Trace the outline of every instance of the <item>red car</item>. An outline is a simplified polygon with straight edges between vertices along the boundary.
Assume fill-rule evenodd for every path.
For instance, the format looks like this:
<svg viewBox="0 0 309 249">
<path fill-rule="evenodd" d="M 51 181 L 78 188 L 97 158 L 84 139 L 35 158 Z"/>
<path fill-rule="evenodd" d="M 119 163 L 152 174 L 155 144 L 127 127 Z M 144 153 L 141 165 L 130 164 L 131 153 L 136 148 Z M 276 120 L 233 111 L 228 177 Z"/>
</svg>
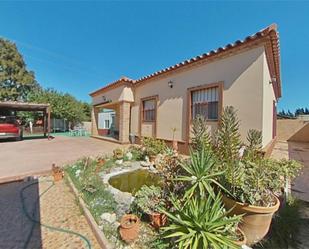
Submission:
<svg viewBox="0 0 309 249">
<path fill-rule="evenodd" d="M 8 139 L 13 138 L 16 140 L 22 140 L 23 136 L 23 128 L 20 124 L 16 118 L 16 116 L 0 116 L 0 139 Z"/>
</svg>

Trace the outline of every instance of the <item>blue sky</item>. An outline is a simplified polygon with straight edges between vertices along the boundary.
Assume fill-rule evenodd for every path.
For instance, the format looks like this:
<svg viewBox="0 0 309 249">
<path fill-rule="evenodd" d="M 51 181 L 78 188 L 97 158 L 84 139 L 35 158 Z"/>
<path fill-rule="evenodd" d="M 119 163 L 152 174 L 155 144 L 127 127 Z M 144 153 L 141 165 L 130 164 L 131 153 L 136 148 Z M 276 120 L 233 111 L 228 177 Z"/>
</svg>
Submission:
<svg viewBox="0 0 309 249">
<path fill-rule="evenodd" d="M 72 94 L 81 100 L 90 101 L 88 93 L 124 75 L 134 79 L 226 44 L 245 37 L 273 23 L 278 23 L 280 33 L 283 97 L 279 104 L 279 109 L 283 108 L 292 110 L 298 107 L 309 107 L 309 48 L 309 2 L 278 2 L 251 2 L 230 2 L 173 1 L 169 2 L 91 1 L 0 1 L 0 36 L 10 39 L 15 41 L 24 57 L 29 69 L 35 71 L 37 79 L 42 86 L 49 87 Z"/>
</svg>

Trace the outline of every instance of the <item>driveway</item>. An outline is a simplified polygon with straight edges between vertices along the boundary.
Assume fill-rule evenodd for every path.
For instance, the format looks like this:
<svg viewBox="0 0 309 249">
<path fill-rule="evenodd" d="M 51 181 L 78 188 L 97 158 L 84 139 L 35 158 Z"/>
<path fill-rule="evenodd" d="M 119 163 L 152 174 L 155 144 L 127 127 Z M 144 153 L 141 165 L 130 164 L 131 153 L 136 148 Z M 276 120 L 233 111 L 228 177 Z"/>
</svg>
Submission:
<svg viewBox="0 0 309 249">
<path fill-rule="evenodd" d="M 116 148 L 122 146 L 117 144 L 105 141 L 87 137 L 70 137 L 58 136 L 51 140 L 47 140 L 46 138 L 28 139 L 23 141 L 13 142 L 0 142 L 0 183 L 3 182 L 20 178 L 28 175 L 44 173 L 51 169 L 53 163 L 60 166 L 74 161 L 85 156 L 93 156 L 104 155 L 112 152 Z"/>
</svg>

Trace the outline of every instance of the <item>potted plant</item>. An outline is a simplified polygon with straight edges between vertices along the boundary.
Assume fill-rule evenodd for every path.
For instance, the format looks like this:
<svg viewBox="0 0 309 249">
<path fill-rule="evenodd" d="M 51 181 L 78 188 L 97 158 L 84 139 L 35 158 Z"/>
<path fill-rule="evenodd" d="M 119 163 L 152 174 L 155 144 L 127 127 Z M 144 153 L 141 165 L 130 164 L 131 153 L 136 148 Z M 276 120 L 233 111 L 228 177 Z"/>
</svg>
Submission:
<svg viewBox="0 0 309 249">
<path fill-rule="evenodd" d="M 149 158 L 149 161 L 153 163 L 155 160 L 157 155 L 164 152 L 165 151 L 167 147 L 164 141 L 162 140 L 150 137 L 144 137 L 143 140 L 143 144 L 146 156 L 150 157 Z"/>
<path fill-rule="evenodd" d="M 125 214 L 122 218 L 120 222 L 119 232 L 121 237 L 124 241 L 128 243 L 132 243 L 135 239 L 136 240 L 139 234 L 140 224 L 140 220 L 136 215 L 130 214 Z"/>
<path fill-rule="evenodd" d="M 54 164 L 52 164 L 52 174 L 55 182 L 58 181 L 60 181 L 63 177 L 64 173 L 62 168 L 58 166 L 57 166 Z"/>
<path fill-rule="evenodd" d="M 240 148 L 243 146 L 240 139 L 239 128 L 239 122 L 233 107 L 226 107 L 223 112 L 220 127 L 218 131 L 216 148 L 215 152 L 217 156 L 221 169 L 226 171 L 220 175 L 220 183 L 224 186 L 225 194 L 223 201 L 226 208 L 231 210 L 230 215 L 242 215 L 242 220 L 240 227 L 245 234 L 249 245 L 259 242 L 268 232 L 272 219 L 273 215 L 279 208 L 280 202 L 274 193 L 279 192 L 283 184 L 281 176 L 288 177 L 284 170 L 280 170 L 280 168 L 287 168 L 289 172 L 294 172 L 290 176 L 295 174 L 299 167 L 294 167 L 295 171 L 292 168 L 290 162 L 284 165 L 274 160 L 264 158 L 260 152 L 262 138 L 260 132 L 251 130 L 247 136 L 249 144 L 247 145 L 243 156 L 239 154 Z"/>
<path fill-rule="evenodd" d="M 120 148 L 116 148 L 115 150 L 114 148 L 113 154 L 115 159 L 119 160 L 123 159 L 124 155 L 124 153 L 122 149 Z"/>
<path fill-rule="evenodd" d="M 95 169 L 95 173 L 99 173 L 103 167 L 106 161 L 107 160 L 103 157 L 99 157 L 97 160 L 97 164 Z"/>
<path fill-rule="evenodd" d="M 160 228 L 160 227 L 165 225 L 166 221 L 166 217 L 163 213 L 159 212 L 159 208 L 164 206 L 165 203 L 162 196 L 162 190 L 160 187 L 154 186 L 149 186 L 145 185 L 135 194 L 135 198 L 131 206 L 131 210 L 136 213 L 140 214 L 142 217 L 142 214 L 147 214 L 149 217 L 151 225 L 156 228 Z"/>
</svg>

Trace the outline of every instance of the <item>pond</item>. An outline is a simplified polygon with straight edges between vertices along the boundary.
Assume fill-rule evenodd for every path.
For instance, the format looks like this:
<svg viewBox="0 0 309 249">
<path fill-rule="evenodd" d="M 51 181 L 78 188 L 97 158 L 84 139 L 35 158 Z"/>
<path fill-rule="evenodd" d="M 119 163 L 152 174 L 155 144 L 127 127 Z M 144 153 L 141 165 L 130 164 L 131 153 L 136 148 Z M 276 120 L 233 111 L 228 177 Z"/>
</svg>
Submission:
<svg viewBox="0 0 309 249">
<path fill-rule="evenodd" d="M 156 185 L 156 186 L 160 185 L 161 180 L 159 176 L 155 174 L 148 171 L 148 170 L 139 169 L 130 172 L 124 173 L 114 176 L 109 179 L 109 184 L 115 188 L 116 188 L 123 192 L 128 192 L 132 194 L 133 195 L 144 185 Z"/>
</svg>

